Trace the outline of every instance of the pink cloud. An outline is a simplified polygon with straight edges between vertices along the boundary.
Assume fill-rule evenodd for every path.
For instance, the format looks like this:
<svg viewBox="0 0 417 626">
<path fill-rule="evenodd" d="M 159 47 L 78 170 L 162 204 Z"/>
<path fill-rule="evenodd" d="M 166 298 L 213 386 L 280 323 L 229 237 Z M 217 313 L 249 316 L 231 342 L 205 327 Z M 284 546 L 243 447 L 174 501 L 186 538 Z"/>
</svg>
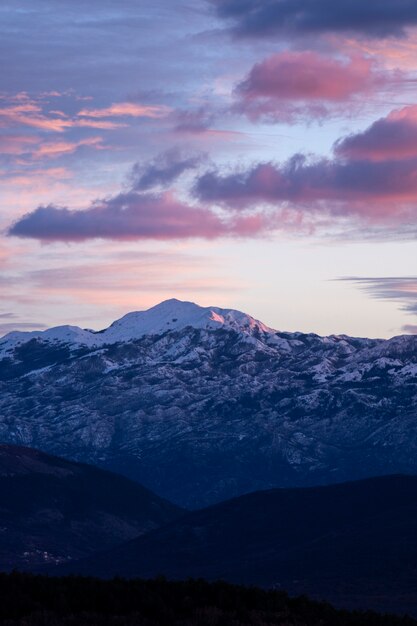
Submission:
<svg viewBox="0 0 417 626">
<path fill-rule="evenodd" d="M 45 142 L 41 143 L 32 153 L 31 156 L 36 159 L 49 158 L 54 158 L 68 154 L 74 153 L 76 151 L 81 147 L 88 147 L 96 149 L 103 149 L 102 138 L 98 137 L 91 137 L 75 142 L 65 141 Z"/>
<path fill-rule="evenodd" d="M 153 194 L 130 191 L 104 200 L 97 200 L 86 210 L 71 210 L 67 208 L 50 205 L 40 207 L 19 219 L 9 230 L 9 235 L 36 239 L 47 242 L 60 241 L 69 241 L 78 242 L 97 238 L 129 241 L 143 239 L 163 240 L 196 238 L 213 239 L 221 237 L 240 237 L 255 236 L 270 228 L 269 222 L 262 215 L 221 217 L 210 209 L 192 206 L 177 199 L 172 192 Z"/>
<path fill-rule="evenodd" d="M 5 135 L 0 135 L 0 152 L 4 155 L 13 155 L 17 156 L 31 151 L 39 142 L 39 138 L 35 136 L 31 135 L 14 135 L 9 134 Z"/>
<path fill-rule="evenodd" d="M 286 51 L 274 55 L 255 65 L 251 70 L 247 78 L 237 86 L 235 93 L 237 100 L 236 108 L 254 120 L 258 120 L 294 122 L 300 117 L 306 116 L 316 118 L 323 117 L 348 105 L 359 104 L 360 98 L 374 94 L 379 89 L 389 84 L 393 79 L 393 73 L 380 70 L 373 61 L 363 56 L 356 55 L 344 60 L 330 58 L 314 52 L 290 52 Z"/>
<path fill-rule="evenodd" d="M 87 128 L 109 130 L 125 127 L 127 123 L 105 118 L 131 117 L 136 118 L 149 118 L 158 119 L 166 116 L 172 112 L 170 108 L 163 105 L 143 105 L 135 103 L 125 102 L 115 103 L 107 107 L 99 108 L 84 108 L 71 116 L 60 110 L 45 110 L 42 100 L 30 98 L 28 94 L 22 93 L 9 98 L 5 96 L 0 97 L 3 103 L 0 107 L 0 127 L 6 128 L 10 127 L 25 126 L 41 130 L 61 133 L 71 128 Z M 56 94 L 57 98 L 62 94 Z"/>
<path fill-rule="evenodd" d="M 123 125 L 107 120 L 72 119 L 60 111 L 58 116 L 50 113 L 44 113 L 41 107 L 37 104 L 33 102 L 25 102 L 22 104 L 16 104 L 0 107 L 0 127 L 6 128 L 20 126 L 25 126 L 47 131 L 57 132 L 61 133 L 70 128 L 83 127 L 102 129 L 112 129 L 119 128 Z"/>
<path fill-rule="evenodd" d="M 83 109 L 79 111 L 78 116 L 83 117 L 97 118 L 114 117 L 125 117 L 123 116 L 134 117 L 160 118 L 166 116 L 170 113 L 171 109 L 163 105 L 144 105 L 127 102 L 123 102 L 119 103 L 115 103 L 108 107 L 92 109 Z"/>
</svg>

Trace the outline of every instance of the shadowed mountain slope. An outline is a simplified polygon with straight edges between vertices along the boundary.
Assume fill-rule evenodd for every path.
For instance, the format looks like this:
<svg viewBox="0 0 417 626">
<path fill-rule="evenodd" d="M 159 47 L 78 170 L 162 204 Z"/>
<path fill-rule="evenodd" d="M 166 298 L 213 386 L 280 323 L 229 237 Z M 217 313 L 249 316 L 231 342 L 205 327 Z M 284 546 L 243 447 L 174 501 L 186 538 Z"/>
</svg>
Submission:
<svg viewBox="0 0 417 626">
<path fill-rule="evenodd" d="M 221 578 L 232 582 L 268 586 L 279 586 L 293 593 L 306 593 L 330 600 L 344 606 L 417 612 L 417 477 L 391 476 L 326 487 L 259 492 L 231 500 L 200 511 L 190 513 L 168 525 L 110 551 L 60 569 L 64 572 L 77 572 L 107 577 L 115 575 L 149 577 L 161 574 L 171 578 L 203 577 L 210 580 Z"/>
<path fill-rule="evenodd" d="M 14 446 L 0 445 L 0 569 L 4 571 L 15 568 L 24 569 L 47 563 L 58 563 L 81 557 L 130 539 L 170 521 L 181 514 L 180 509 L 126 478 L 87 465 L 83 465 L 47 455 L 35 450 Z"/>
</svg>

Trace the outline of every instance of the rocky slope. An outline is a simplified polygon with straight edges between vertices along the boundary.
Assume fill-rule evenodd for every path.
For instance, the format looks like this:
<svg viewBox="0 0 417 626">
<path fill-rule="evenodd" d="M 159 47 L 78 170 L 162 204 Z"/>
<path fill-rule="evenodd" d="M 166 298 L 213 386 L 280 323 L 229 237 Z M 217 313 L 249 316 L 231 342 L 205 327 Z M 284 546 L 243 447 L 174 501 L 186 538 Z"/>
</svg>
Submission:
<svg viewBox="0 0 417 626">
<path fill-rule="evenodd" d="M 312 334 L 276 332 L 242 312 L 203 307 L 171 299 L 147 311 L 129 314 L 100 333 L 67 326 L 36 333 L 12 333 L 0 340 L 0 441 L 23 444 L 74 459 L 101 465 L 129 475 L 159 494 L 182 505 L 196 507 L 250 491 L 271 487 L 319 484 L 392 473 L 417 473 L 417 336 L 402 336 L 387 340 L 358 339 L 345 336 L 320 337 Z"/>
<path fill-rule="evenodd" d="M 27 569 L 46 564 L 56 564 L 71 561 L 126 541 L 166 523 L 182 514 L 181 510 L 156 496 L 136 483 L 125 478 L 90 466 L 71 462 L 30 449 L 14 446 L 0 445 L 0 572 L 16 568 Z"/>
</svg>

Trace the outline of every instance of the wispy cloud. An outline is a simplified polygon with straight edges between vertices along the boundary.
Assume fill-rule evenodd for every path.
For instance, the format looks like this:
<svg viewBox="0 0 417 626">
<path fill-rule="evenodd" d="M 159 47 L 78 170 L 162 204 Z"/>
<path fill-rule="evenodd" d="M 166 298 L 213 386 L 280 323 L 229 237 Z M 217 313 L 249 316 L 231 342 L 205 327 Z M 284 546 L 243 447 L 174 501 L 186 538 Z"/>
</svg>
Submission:
<svg viewBox="0 0 417 626">
<path fill-rule="evenodd" d="M 120 117 L 153 118 L 157 119 L 166 116 L 172 111 L 169 107 L 162 105 L 143 105 L 131 102 L 122 102 L 120 103 L 115 103 L 107 107 L 97 109 L 90 109 L 86 108 L 79 111 L 77 115 L 80 117 L 93 118 Z"/>
<path fill-rule="evenodd" d="M 356 285 L 371 297 L 380 300 L 394 302 L 398 303 L 401 310 L 412 315 L 417 315 L 417 276 L 383 277 L 343 277 L 336 280 L 350 282 Z M 417 333 L 417 325 L 407 324 L 401 328 L 406 332 Z"/>
<path fill-rule="evenodd" d="M 203 162 L 204 155 L 200 154 L 188 154 L 176 148 L 173 148 L 159 155 L 150 161 L 134 164 L 130 178 L 133 190 L 140 191 L 151 189 L 157 187 L 167 187 L 175 181 L 186 172 L 194 170 Z"/>
</svg>

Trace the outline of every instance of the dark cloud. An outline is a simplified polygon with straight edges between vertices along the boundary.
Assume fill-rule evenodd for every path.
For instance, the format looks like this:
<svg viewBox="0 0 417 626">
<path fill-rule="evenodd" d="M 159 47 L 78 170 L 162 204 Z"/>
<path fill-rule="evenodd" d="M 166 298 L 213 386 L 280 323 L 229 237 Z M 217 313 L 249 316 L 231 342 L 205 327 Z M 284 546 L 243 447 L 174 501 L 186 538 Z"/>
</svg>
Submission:
<svg viewBox="0 0 417 626">
<path fill-rule="evenodd" d="M 386 117 L 378 120 L 362 133 L 353 134 L 336 143 L 335 152 L 342 157 L 380 161 L 387 159 L 417 157 L 417 106 L 410 106 L 392 112 Z"/>
<path fill-rule="evenodd" d="M 119 240 L 129 240 L 148 239 L 161 240 L 197 238 L 211 239 L 234 236 L 240 237 L 255 236 L 271 228 L 270 222 L 261 213 L 241 217 L 229 216 L 223 219 L 210 209 L 192 206 L 179 200 L 171 193 L 147 194 L 130 191 L 104 200 L 98 200 L 85 210 L 73 210 L 52 205 L 42 206 L 24 216 L 12 225 L 7 234 L 13 236 L 37 239 L 45 242 L 62 241 L 78 242 L 96 238 Z"/>
<path fill-rule="evenodd" d="M 195 187 L 195 194 L 204 202 L 215 202 L 238 209 L 264 202 L 272 205 L 283 204 L 294 207 L 301 207 L 306 211 L 320 210 L 335 215 L 351 215 L 358 214 L 368 218 L 388 218 L 402 216 L 406 220 L 416 217 L 417 195 L 417 158 L 399 161 L 374 162 L 363 160 L 309 159 L 302 155 L 296 155 L 283 164 L 267 163 L 256 164 L 245 170 L 229 174 L 223 174 L 216 170 L 207 172 L 198 178 Z"/>
<path fill-rule="evenodd" d="M 286 36 L 333 32 L 334 33 L 354 33 L 368 37 L 383 38 L 391 36 L 398 37 L 404 36 L 406 28 L 417 24 L 417 3 L 413 0 L 356 0 L 209 0 L 215 7 L 218 15 L 223 18 L 228 18 L 234 22 L 236 31 L 240 36 L 262 37 L 266 35 L 282 35 Z"/>
<path fill-rule="evenodd" d="M 256 163 L 236 170 L 212 169 L 200 175 L 194 183 L 194 194 L 203 202 L 214 203 L 230 209 L 245 209 L 261 204 L 288 209 L 296 209 L 305 214 L 363 218 L 375 229 L 388 225 L 395 226 L 392 232 L 403 238 L 408 231 L 408 238 L 414 238 L 417 213 L 417 106 L 408 106 L 392 112 L 362 132 L 343 138 L 335 143 L 333 155 L 329 158 L 318 158 L 297 154 L 283 163 L 271 162 Z"/>
<path fill-rule="evenodd" d="M 151 189 L 155 187 L 164 187 L 168 186 L 186 172 L 197 168 L 201 163 L 203 158 L 202 155 L 185 155 L 175 148 L 159 155 L 153 160 L 147 163 L 137 163 L 133 168 L 130 178 L 133 191 L 143 191 Z"/>
<path fill-rule="evenodd" d="M 173 113 L 173 120 L 175 125 L 174 130 L 179 133 L 189 134 L 197 134 L 206 132 L 214 122 L 216 117 L 214 112 L 209 110 L 206 106 L 195 110 L 179 110 Z"/>
<path fill-rule="evenodd" d="M 131 191 L 106 200 L 96 202 L 87 210 L 72 210 L 51 205 L 43 206 L 24 216 L 11 227 L 8 234 L 21 237 L 33 238 L 45 241 L 81 241 L 94 238 L 129 240 L 138 239 L 168 239 L 198 237 L 212 238 L 220 235 L 223 229 L 222 222 L 211 211 L 192 207 L 178 201 L 169 194 L 144 195 Z"/>
</svg>

